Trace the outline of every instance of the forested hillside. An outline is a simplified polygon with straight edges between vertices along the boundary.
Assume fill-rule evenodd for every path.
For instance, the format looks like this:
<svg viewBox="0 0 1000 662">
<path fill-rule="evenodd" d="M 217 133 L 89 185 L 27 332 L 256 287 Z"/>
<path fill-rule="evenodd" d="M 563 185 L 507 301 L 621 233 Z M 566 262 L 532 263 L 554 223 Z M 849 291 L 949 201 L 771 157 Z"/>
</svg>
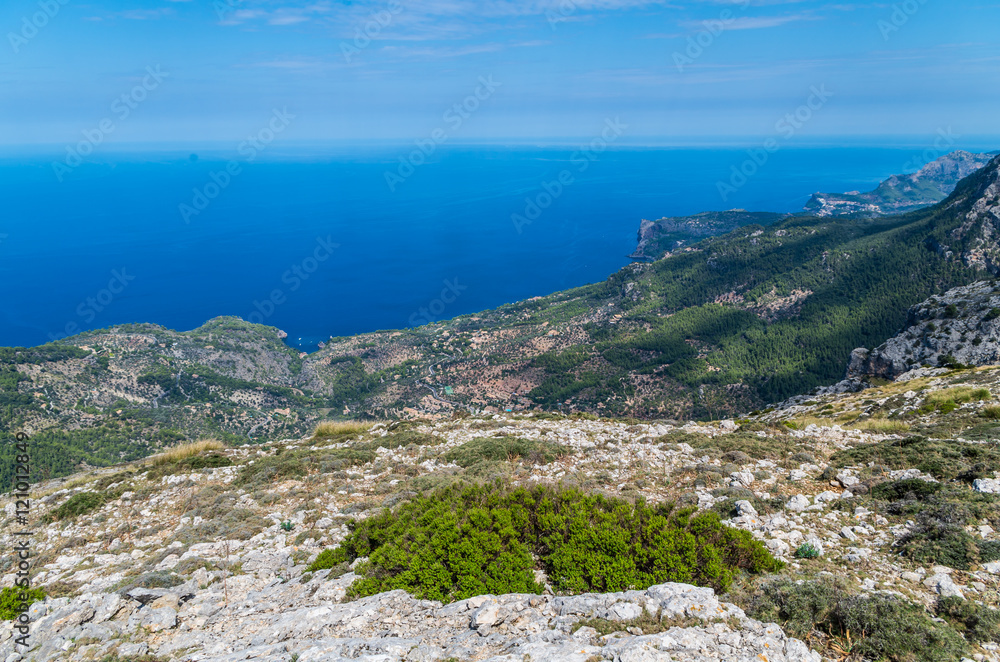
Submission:
<svg viewBox="0 0 1000 662">
<path fill-rule="evenodd" d="M 65 473 L 68 465 L 84 461 L 101 464 L 142 455 L 181 438 L 216 436 L 232 442 L 259 442 L 298 434 L 324 417 L 396 418 L 470 411 L 541 410 L 649 418 L 714 418 L 742 414 L 843 378 L 852 349 L 877 346 L 902 328 L 909 308 L 934 294 L 995 275 L 1000 259 L 1000 158 L 963 181 L 944 203 L 904 215 L 870 219 L 793 217 L 768 226 L 748 226 L 677 251 L 653 263 L 629 265 L 603 282 L 415 329 L 331 339 L 322 350 L 305 357 L 283 344 L 279 330 L 224 317 L 185 333 L 145 324 L 92 332 L 35 350 L 3 350 L 0 356 L 1 425 L 6 433 L 21 428 L 45 441 L 46 463 L 36 466 L 36 472 Z"/>
</svg>

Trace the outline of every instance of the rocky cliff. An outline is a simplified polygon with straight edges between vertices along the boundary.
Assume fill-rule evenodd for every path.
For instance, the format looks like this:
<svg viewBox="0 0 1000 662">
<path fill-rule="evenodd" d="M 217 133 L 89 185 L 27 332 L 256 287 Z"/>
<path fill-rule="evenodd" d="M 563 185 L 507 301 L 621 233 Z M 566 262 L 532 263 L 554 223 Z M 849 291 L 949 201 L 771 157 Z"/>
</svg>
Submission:
<svg viewBox="0 0 1000 662">
<path fill-rule="evenodd" d="M 995 281 L 982 281 L 968 286 L 955 288 L 939 296 L 932 297 L 909 310 L 906 326 L 899 334 L 872 350 L 860 348 L 853 351 L 848 369 L 848 377 L 874 377 L 894 379 L 907 372 L 923 367 L 945 367 L 961 365 L 980 366 L 1000 364 L 1000 288 Z"/>
<path fill-rule="evenodd" d="M 657 259 L 665 253 L 707 237 L 718 236 L 747 225 L 769 225 L 790 215 L 764 212 L 751 212 L 740 209 L 721 212 L 705 212 L 691 216 L 681 217 L 666 217 L 655 221 L 643 220 L 638 231 L 638 247 L 629 257 L 640 261 Z"/>
</svg>

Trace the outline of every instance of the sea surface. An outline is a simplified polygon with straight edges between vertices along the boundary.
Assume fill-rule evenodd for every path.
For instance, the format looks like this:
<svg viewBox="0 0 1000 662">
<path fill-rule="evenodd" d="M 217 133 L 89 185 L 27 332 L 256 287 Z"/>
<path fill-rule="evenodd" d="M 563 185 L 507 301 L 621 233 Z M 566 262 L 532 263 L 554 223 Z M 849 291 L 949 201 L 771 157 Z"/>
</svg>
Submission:
<svg viewBox="0 0 1000 662">
<path fill-rule="evenodd" d="M 555 147 L 459 145 L 439 148 L 429 158 L 412 157 L 414 145 L 273 148 L 250 159 L 247 150 L 145 151 L 96 154 L 81 164 L 55 170 L 52 162 L 66 158 L 55 150 L 0 155 L 0 345 L 37 345 L 80 331 L 129 322 L 152 322 L 185 331 L 219 315 L 235 315 L 281 328 L 289 334 L 288 344 L 310 351 L 326 337 L 413 326 L 601 280 L 629 262 L 640 220 L 735 208 L 781 212 L 799 211 L 814 191 L 868 190 L 922 154 L 916 147 L 785 148 L 776 153 L 724 201 L 717 186 L 750 158 L 743 148 L 618 148 L 596 152 L 573 145 Z"/>
</svg>

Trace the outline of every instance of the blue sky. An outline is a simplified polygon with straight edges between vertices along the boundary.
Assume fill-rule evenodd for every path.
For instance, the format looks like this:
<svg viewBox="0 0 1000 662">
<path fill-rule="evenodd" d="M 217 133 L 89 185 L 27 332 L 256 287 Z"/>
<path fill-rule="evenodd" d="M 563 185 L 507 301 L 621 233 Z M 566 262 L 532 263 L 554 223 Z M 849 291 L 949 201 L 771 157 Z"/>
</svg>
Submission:
<svg viewBox="0 0 1000 662">
<path fill-rule="evenodd" d="M 211 141 L 234 142 L 266 126 L 276 108 L 294 115 L 286 136 L 289 140 L 414 140 L 440 129 L 452 140 L 517 139 L 544 141 L 599 134 L 607 119 L 621 118 L 630 140 L 662 141 L 775 135 L 777 121 L 806 103 L 815 87 L 833 93 L 797 131 L 801 139 L 852 136 L 930 135 L 946 127 L 963 136 L 1000 134 L 995 117 L 1000 106 L 1000 2 L 917 0 L 894 3 L 836 3 L 801 0 L 678 1 L 636 0 L 310 0 L 3 0 L 0 15 L 0 144 L 69 143 L 108 120 L 107 144 L 165 142 L 185 146 Z M 481 98 L 458 126 L 445 119 L 447 111 L 477 92 Z M 115 102 L 145 83 L 124 118 Z M 487 92 L 480 80 L 499 83 Z M 148 78 L 158 66 L 162 80 Z"/>
</svg>

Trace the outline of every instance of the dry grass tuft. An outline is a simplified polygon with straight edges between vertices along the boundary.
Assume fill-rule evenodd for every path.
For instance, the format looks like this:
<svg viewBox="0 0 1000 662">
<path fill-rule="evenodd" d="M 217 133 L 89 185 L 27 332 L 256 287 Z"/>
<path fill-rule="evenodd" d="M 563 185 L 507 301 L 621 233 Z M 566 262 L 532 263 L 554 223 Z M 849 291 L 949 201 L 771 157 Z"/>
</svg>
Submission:
<svg viewBox="0 0 1000 662">
<path fill-rule="evenodd" d="M 371 428 L 375 423 L 374 422 L 354 421 L 325 421 L 318 424 L 315 429 L 312 438 L 314 440 L 323 439 L 341 436 L 359 434 L 364 432 Z"/>
<path fill-rule="evenodd" d="M 160 466 L 179 462 L 187 458 L 196 456 L 209 451 L 220 451 L 225 449 L 226 445 L 221 441 L 214 439 L 203 439 L 195 442 L 181 445 L 168 450 L 162 453 L 155 455 L 150 458 L 153 466 Z"/>
<path fill-rule="evenodd" d="M 975 401 L 987 400 L 991 398 L 991 392 L 985 388 L 976 388 L 968 386 L 959 386 L 938 391 L 928 394 L 926 398 L 926 403 L 936 405 L 940 405 L 948 403 L 962 404 Z"/>
</svg>

